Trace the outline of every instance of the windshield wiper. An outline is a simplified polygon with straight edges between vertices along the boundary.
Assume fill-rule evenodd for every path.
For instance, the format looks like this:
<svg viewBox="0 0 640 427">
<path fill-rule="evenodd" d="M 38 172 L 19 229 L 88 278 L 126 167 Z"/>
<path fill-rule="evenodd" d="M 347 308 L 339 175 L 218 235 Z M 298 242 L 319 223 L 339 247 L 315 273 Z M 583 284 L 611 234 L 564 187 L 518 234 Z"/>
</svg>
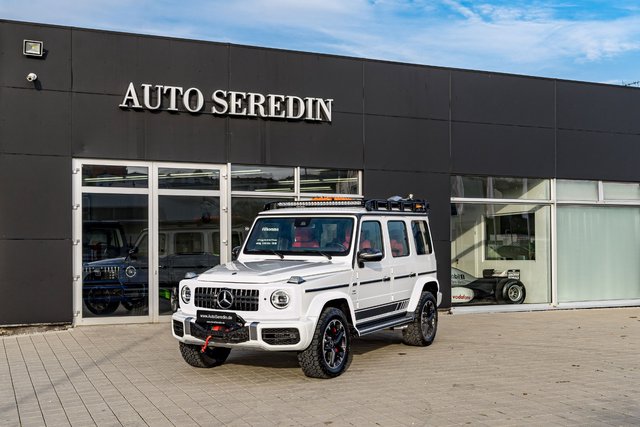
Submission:
<svg viewBox="0 0 640 427">
<path fill-rule="evenodd" d="M 295 253 L 292 252 L 291 254 L 296 255 L 314 255 L 318 254 L 323 256 L 330 260 L 332 259 L 332 257 L 329 253 L 321 251 L 315 250 L 303 250 L 301 251 L 295 251 Z"/>
<path fill-rule="evenodd" d="M 269 252 L 281 258 L 279 259 L 284 259 L 284 255 L 282 253 L 272 250 L 269 251 Z"/>
</svg>

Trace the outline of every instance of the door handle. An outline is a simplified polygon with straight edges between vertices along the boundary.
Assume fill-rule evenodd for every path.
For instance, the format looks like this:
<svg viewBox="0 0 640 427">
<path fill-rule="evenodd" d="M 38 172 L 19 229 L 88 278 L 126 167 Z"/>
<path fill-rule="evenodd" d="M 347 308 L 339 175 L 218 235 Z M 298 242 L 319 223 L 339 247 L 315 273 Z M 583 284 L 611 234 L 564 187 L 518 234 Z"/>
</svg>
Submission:
<svg viewBox="0 0 640 427">
<path fill-rule="evenodd" d="M 389 276 L 384 276 L 382 280 L 384 282 L 386 282 L 391 280 Z"/>
</svg>

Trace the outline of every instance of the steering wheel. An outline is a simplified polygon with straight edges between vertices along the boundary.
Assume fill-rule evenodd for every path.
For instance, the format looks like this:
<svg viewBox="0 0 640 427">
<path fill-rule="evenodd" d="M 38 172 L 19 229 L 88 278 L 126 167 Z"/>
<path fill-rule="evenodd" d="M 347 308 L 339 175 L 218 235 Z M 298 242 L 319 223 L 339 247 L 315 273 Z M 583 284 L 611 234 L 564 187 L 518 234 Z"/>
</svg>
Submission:
<svg viewBox="0 0 640 427">
<path fill-rule="evenodd" d="M 331 248 L 337 248 L 341 251 L 346 251 L 347 249 L 347 247 L 342 244 L 338 242 L 332 242 L 326 247 Z"/>
</svg>

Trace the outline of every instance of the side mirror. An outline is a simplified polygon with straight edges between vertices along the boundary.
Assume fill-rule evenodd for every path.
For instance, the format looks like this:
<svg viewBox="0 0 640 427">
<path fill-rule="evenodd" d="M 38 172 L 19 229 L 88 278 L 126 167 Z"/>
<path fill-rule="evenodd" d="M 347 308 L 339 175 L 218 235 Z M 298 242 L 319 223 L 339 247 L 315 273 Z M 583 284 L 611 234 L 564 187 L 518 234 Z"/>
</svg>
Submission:
<svg viewBox="0 0 640 427">
<path fill-rule="evenodd" d="M 129 249 L 128 252 L 127 258 L 133 259 L 137 259 L 136 258 L 134 255 L 138 253 L 139 249 L 138 247 L 133 247 Z"/>
<path fill-rule="evenodd" d="M 358 266 L 363 267 L 365 262 L 377 262 L 383 260 L 383 254 L 380 250 L 365 248 L 367 249 L 362 249 L 358 252 L 357 256 Z"/>
<path fill-rule="evenodd" d="M 236 260 L 240 254 L 241 246 L 237 246 L 233 248 L 232 249 L 231 253 L 232 257 L 232 260 Z"/>
</svg>

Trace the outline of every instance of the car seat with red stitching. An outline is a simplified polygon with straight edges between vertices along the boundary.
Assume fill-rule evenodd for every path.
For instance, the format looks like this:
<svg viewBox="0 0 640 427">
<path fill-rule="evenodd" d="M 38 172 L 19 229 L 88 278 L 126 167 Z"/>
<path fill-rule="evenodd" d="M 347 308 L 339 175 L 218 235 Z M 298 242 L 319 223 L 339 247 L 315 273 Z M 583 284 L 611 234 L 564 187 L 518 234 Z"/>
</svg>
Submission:
<svg viewBox="0 0 640 427">
<path fill-rule="evenodd" d="M 296 228 L 294 237 L 294 241 L 291 247 L 297 247 L 314 248 L 319 247 L 319 242 L 315 239 L 313 234 L 314 230 L 310 228 Z"/>
</svg>

